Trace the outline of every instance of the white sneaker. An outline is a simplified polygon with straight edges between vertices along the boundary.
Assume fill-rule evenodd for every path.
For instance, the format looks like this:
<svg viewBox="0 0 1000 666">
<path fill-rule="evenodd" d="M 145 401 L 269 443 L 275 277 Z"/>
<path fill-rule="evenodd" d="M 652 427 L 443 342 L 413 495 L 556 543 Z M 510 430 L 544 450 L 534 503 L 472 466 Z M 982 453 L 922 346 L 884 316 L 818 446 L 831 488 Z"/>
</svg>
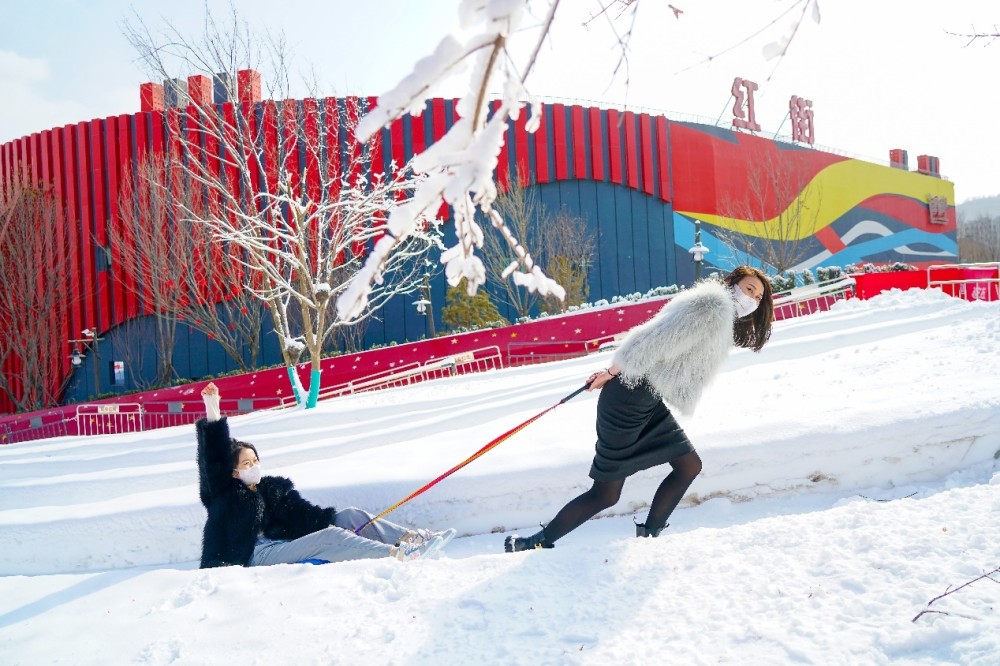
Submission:
<svg viewBox="0 0 1000 666">
<path fill-rule="evenodd" d="M 430 532 L 425 530 L 412 531 L 402 538 L 395 548 L 395 552 L 390 551 L 390 555 L 402 561 L 410 561 L 423 558 L 436 558 L 444 547 L 458 532 L 454 529 L 449 529 L 442 532 Z M 407 540 L 410 534 L 416 535 L 411 539 Z M 424 532 L 424 535 L 419 534 L 420 531 Z M 420 543 L 416 543 L 419 538 Z"/>
</svg>

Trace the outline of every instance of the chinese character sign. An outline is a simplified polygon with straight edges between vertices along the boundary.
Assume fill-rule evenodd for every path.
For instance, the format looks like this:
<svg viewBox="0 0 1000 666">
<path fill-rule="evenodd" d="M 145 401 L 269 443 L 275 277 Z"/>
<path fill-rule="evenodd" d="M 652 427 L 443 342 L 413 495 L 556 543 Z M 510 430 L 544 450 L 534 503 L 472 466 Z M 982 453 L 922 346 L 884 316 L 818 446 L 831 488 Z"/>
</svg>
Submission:
<svg viewBox="0 0 1000 666">
<path fill-rule="evenodd" d="M 928 202 L 930 224 L 943 225 L 947 224 L 948 220 L 947 216 L 949 205 L 946 197 L 942 196 L 928 195 Z"/>
<path fill-rule="evenodd" d="M 758 90 L 758 85 L 754 82 L 737 77 L 733 81 L 731 90 L 735 100 L 733 108 L 733 126 L 740 129 L 746 129 L 752 131 L 760 131 L 760 125 L 755 121 L 754 91 Z M 747 106 L 744 112 L 744 101 Z"/>
<path fill-rule="evenodd" d="M 791 138 L 793 142 L 801 142 L 813 145 L 815 141 L 812 102 L 797 96 L 791 96 L 789 103 L 789 113 L 792 131 Z"/>
</svg>

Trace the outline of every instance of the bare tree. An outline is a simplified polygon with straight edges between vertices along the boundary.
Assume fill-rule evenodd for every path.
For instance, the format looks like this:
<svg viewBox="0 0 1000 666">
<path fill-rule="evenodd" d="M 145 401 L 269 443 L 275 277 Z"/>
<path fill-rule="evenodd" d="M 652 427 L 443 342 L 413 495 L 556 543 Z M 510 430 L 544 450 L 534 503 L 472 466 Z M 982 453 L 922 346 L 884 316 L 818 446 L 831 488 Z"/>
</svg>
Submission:
<svg viewBox="0 0 1000 666">
<path fill-rule="evenodd" d="M 554 278 L 566 291 L 565 299 L 554 303 L 561 312 L 568 307 L 586 302 L 589 295 L 588 272 L 597 248 L 595 235 L 587 230 L 584 220 L 571 214 L 565 209 L 560 209 L 546 227 L 543 244 L 545 248 L 547 268 Z"/>
<path fill-rule="evenodd" d="M 16 177 L 0 184 L 0 270 L 4 283 L 0 293 L 0 365 L 0 387 L 18 410 L 33 411 L 58 405 L 71 374 L 65 373 L 69 351 L 61 324 L 70 316 L 70 310 L 88 296 L 70 283 L 66 268 L 75 249 L 69 231 L 74 226 L 72 221 L 64 225 L 58 223 L 65 212 L 54 192 L 29 185 Z"/>
<path fill-rule="evenodd" d="M 733 249 L 735 262 L 761 267 L 770 266 L 779 273 L 795 269 L 810 256 L 808 241 L 815 232 L 822 206 L 822 189 L 809 177 L 794 154 L 780 156 L 770 155 L 748 165 L 743 196 L 726 196 L 719 205 L 722 217 L 728 220 L 731 229 L 719 232 L 720 238 Z"/>
<path fill-rule="evenodd" d="M 982 215 L 969 222 L 959 220 L 958 231 L 959 258 L 962 263 L 1000 262 L 1000 216 L 992 217 L 988 215 Z"/>
<path fill-rule="evenodd" d="M 550 217 L 539 200 L 537 188 L 531 187 L 525 174 L 520 171 L 511 183 L 508 190 L 499 194 L 493 204 L 493 208 L 502 216 L 512 233 L 529 247 L 534 247 L 541 251 L 543 246 L 543 236 L 550 223 Z M 488 275 L 499 279 L 511 264 L 516 263 L 517 258 L 508 244 L 501 238 L 494 235 L 484 237 L 481 255 Z M 510 280 L 502 279 L 496 296 L 500 302 L 507 305 L 516 312 L 518 317 L 527 317 L 538 300 L 537 294 L 520 288 Z"/>
<path fill-rule="evenodd" d="M 160 359 L 160 383 L 169 381 L 173 374 L 170 362 L 176 325 L 179 320 L 202 333 L 218 344 L 243 371 L 254 368 L 260 351 L 260 333 L 265 314 L 259 300 L 244 287 L 246 274 L 234 252 L 243 252 L 237 247 L 214 243 L 209 228 L 178 211 L 194 211 L 201 217 L 206 213 L 211 192 L 199 183 L 186 178 L 180 160 L 162 154 L 149 156 L 137 166 L 137 178 L 127 175 L 123 178 L 121 210 L 132 211 L 134 218 L 129 225 L 130 242 L 120 244 L 120 262 L 124 273 L 134 279 L 122 281 L 127 287 L 132 284 L 139 297 L 147 299 L 159 321 L 156 330 Z"/>
<path fill-rule="evenodd" d="M 384 220 L 406 204 L 423 179 L 410 180 L 409 169 L 392 167 L 385 174 L 373 168 L 372 156 L 378 154 L 378 137 L 341 146 L 341 128 L 352 138 L 362 110 L 359 100 L 309 99 L 300 102 L 290 99 L 289 53 L 280 39 L 259 39 L 233 10 L 230 24 L 224 27 L 208 13 L 203 34 L 191 40 L 168 24 L 166 34 L 156 38 L 143 23 L 126 24 L 126 35 L 153 74 L 169 80 L 172 63 L 212 77 L 230 99 L 239 99 L 239 70 L 257 66 L 264 54 L 270 55 L 271 96 L 284 101 L 265 100 L 256 107 L 247 102 L 219 109 L 211 104 L 190 104 L 170 139 L 176 143 L 185 177 L 205 192 L 205 207 L 180 200 L 180 217 L 205 225 L 214 240 L 241 251 L 228 254 L 247 273 L 245 288 L 265 304 L 281 342 L 282 353 L 296 397 L 308 407 L 314 406 L 319 392 L 321 350 L 337 328 L 370 316 L 391 298 L 419 289 L 423 255 L 440 245 L 436 209 L 428 209 L 412 219 L 413 227 L 405 237 L 397 237 Z M 330 306 L 360 271 L 373 246 L 389 241 L 398 251 L 379 263 L 381 270 L 365 300 L 347 316 L 337 316 Z M 308 398 L 300 385 L 294 367 L 307 350 L 312 369 Z"/>
</svg>

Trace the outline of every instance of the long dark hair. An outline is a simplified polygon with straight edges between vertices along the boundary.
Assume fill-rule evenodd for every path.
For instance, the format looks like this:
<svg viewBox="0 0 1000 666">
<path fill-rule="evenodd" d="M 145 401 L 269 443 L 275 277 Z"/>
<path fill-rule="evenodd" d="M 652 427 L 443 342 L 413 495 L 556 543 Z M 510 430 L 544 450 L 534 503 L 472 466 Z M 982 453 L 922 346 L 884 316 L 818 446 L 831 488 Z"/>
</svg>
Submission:
<svg viewBox="0 0 1000 666">
<path fill-rule="evenodd" d="M 757 277 L 762 283 L 764 291 L 760 304 L 754 312 L 735 321 L 733 334 L 734 342 L 737 346 L 759 352 L 765 345 L 770 338 L 774 314 L 772 285 L 763 272 L 753 267 L 743 265 L 737 267 L 723 279 L 724 284 L 730 287 L 737 285 L 744 277 L 751 276 Z"/>
<path fill-rule="evenodd" d="M 254 445 L 250 443 L 234 439 L 230 439 L 230 448 L 232 469 L 237 469 L 239 464 L 240 453 L 242 449 L 251 449 L 259 461 L 259 455 Z"/>
</svg>

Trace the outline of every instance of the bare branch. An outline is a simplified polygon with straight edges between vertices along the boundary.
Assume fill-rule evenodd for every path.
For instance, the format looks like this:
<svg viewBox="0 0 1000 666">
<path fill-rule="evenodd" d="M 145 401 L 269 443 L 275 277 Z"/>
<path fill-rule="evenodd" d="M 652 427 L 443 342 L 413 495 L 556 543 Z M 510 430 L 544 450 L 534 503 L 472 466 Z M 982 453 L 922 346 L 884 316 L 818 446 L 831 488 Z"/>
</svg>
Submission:
<svg viewBox="0 0 1000 666">
<path fill-rule="evenodd" d="M 1000 584 L 1000 580 L 993 578 L 993 576 L 1000 573 L 1000 566 L 990 571 L 985 573 L 955 588 L 949 587 L 944 593 L 933 598 L 927 603 L 927 607 L 914 617 L 910 622 L 915 622 L 925 614 L 934 613 L 948 615 L 952 614 L 945 611 L 930 610 L 930 606 L 937 601 L 981 580 L 987 579 Z"/>
</svg>

